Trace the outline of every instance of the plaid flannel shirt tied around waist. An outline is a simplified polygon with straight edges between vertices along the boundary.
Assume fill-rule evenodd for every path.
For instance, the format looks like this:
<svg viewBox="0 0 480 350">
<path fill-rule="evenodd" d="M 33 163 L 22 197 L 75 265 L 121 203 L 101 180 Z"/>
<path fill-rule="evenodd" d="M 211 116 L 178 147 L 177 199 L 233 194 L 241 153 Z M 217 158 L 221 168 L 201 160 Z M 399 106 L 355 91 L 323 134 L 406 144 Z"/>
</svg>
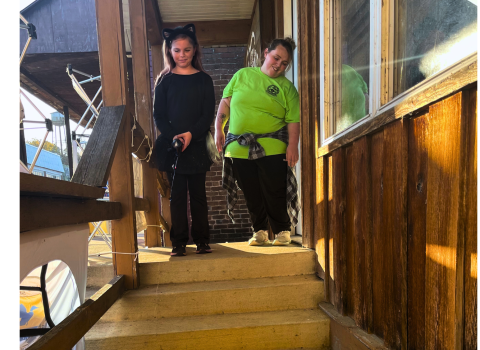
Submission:
<svg viewBox="0 0 480 350">
<path fill-rule="evenodd" d="M 264 148 L 258 143 L 257 139 L 262 138 L 274 138 L 280 140 L 288 145 L 288 127 L 285 126 L 279 130 L 271 133 L 259 134 L 248 133 L 240 135 L 227 134 L 225 144 L 223 148 L 223 152 L 224 156 L 223 160 L 222 187 L 227 190 L 227 202 L 228 208 L 227 213 L 234 224 L 233 209 L 238 199 L 238 185 L 233 173 L 233 166 L 232 159 L 225 156 L 225 150 L 227 145 L 236 140 L 241 146 L 249 146 L 249 152 L 248 159 L 253 160 L 261 158 L 266 156 Z M 297 190 L 298 187 L 293 167 L 287 166 L 287 189 L 286 191 L 287 209 L 291 222 L 294 227 L 298 224 L 298 215 L 300 207 Z"/>
</svg>

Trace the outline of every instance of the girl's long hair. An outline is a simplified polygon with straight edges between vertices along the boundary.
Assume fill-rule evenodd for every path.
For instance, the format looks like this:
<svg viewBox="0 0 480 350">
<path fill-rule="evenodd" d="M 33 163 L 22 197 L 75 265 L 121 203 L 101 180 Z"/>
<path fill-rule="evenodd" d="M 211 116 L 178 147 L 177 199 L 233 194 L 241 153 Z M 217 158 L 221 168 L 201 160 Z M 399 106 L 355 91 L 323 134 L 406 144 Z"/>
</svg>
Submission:
<svg viewBox="0 0 480 350">
<path fill-rule="evenodd" d="M 194 68 L 200 71 L 205 72 L 201 60 L 202 55 L 198 39 L 196 45 L 190 37 L 184 34 L 180 34 L 174 38 L 174 40 L 170 41 L 168 45 L 168 40 L 164 40 L 163 47 L 163 54 L 164 68 L 157 77 L 155 83 L 155 87 L 160 83 L 164 76 L 170 73 L 175 68 L 176 64 L 172 56 L 171 51 L 171 46 L 174 41 L 181 39 L 188 39 L 189 41 L 195 49 L 195 54 L 193 58 L 191 63 Z"/>
</svg>

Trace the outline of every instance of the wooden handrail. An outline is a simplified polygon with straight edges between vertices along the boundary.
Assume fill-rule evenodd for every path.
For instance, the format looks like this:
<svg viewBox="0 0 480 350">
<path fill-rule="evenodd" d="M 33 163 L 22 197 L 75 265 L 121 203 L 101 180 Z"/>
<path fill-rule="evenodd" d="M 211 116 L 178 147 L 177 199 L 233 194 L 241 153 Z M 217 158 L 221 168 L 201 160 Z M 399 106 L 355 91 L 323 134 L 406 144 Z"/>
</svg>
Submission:
<svg viewBox="0 0 480 350">
<path fill-rule="evenodd" d="M 115 277 L 107 284 L 98 291 L 89 299 L 66 318 L 43 336 L 36 342 L 29 347 L 30 350 L 70 350 L 90 329 L 105 313 L 123 293 L 124 289 L 124 276 L 120 275 Z"/>
</svg>

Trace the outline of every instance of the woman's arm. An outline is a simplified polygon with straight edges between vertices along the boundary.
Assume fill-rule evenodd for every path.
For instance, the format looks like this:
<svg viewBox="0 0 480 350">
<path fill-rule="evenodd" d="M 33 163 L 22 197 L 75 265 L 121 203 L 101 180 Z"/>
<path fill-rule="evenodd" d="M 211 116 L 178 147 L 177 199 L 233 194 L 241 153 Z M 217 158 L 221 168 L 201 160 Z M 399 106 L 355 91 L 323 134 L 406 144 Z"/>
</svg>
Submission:
<svg viewBox="0 0 480 350">
<path fill-rule="evenodd" d="M 297 123 L 288 123 L 289 143 L 286 152 L 286 162 L 287 160 L 289 166 L 292 167 L 296 164 L 299 158 L 298 149 L 299 135 L 300 127 L 299 122 L 295 122 Z"/>
<path fill-rule="evenodd" d="M 170 123 L 166 114 L 167 105 L 166 98 L 166 93 L 162 85 L 158 85 L 155 89 L 154 96 L 154 102 L 153 115 L 155 123 L 161 134 L 170 140 L 174 137 L 176 133 Z"/>
<path fill-rule="evenodd" d="M 222 152 L 223 146 L 225 143 L 225 137 L 224 128 L 226 124 L 230 117 L 230 105 L 231 97 L 227 97 L 222 99 L 219 105 L 215 122 L 215 141 L 218 152 Z"/>
</svg>

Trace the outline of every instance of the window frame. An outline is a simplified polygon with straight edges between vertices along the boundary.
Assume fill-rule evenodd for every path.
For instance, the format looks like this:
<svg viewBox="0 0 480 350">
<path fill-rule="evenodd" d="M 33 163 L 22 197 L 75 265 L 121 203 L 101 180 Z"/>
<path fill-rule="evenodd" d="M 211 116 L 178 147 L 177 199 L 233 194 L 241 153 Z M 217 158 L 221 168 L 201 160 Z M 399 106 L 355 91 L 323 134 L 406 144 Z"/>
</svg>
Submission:
<svg viewBox="0 0 480 350">
<path fill-rule="evenodd" d="M 425 79 L 416 85 L 393 97 L 394 87 L 394 64 L 391 58 L 396 54 L 394 46 L 395 38 L 395 0 L 384 0 L 383 5 L 381 0 L 370 0 L 370 59 L 369 114 L 337 133 L 333 133 L 333 124 L 331 120 L 335 112 L 333 101 L 337 100 L 337 109 L 340 100 L 330 97 L 334 96 L 333 85 L 331 78 L 333 74 L 333 64 L 334 36 L 333 32 L 335 24 L 334 9 L 335 0 L 322 0 L 319 5 L 319 29 L 320 77 L 325 78 L 320 83 L 320 108 L 317 154 L 324 153 L 319 150 L 340 139 L 366 123 L 371 122 L 388 112 L 413 95 L 419 94 L 446 79 L 453 74 L 470 65 L 477 60 L 478 51 L 465 57 Z M 332 133 L 327 137 L 327 127 Z"/>
</svg>

